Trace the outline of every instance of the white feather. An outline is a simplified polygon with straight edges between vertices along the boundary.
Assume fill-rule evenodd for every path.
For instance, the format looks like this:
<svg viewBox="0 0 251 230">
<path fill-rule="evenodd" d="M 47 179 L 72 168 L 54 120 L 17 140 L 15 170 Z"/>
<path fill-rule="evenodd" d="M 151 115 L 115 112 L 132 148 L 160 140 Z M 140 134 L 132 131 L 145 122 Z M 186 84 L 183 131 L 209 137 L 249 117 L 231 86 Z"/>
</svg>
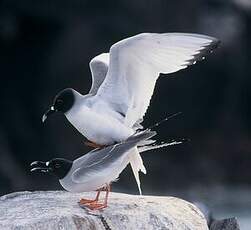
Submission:
<svg viewBox="0 0 251 230">
<path fill-rule="evenodd" d="M 94 95 L 96 94 L 98 89 L 103 82 L 106 76 L 108 70 L 109 62 L 109 53 L 103 53 L 95 57 L 91 60 L 89 64 L 92 76 L 92 85 L 89 93 Z"/>
<path fill-rule="evenodd" d="M 142 119 L 149 105 L 151 97 L 153 93 L 156 81 L 160 73 L 172 73 L 185 68 L 191 64 L 191 60 L 198 54 L 209 47 L 216 39 L 206 36 L 194 34 L 174 33 L 158 34 L 148 33 L 144 33 L 120 41 L 112 46 L 110 50 L 110 59 L 108 71 L 104 81 L 97 92 L 97 96 L 105 100 L 113 106 L 115 110 L 118 110 L 126 115 L 124 123 L 131 128 L 138 120 Z"/>
</svg>

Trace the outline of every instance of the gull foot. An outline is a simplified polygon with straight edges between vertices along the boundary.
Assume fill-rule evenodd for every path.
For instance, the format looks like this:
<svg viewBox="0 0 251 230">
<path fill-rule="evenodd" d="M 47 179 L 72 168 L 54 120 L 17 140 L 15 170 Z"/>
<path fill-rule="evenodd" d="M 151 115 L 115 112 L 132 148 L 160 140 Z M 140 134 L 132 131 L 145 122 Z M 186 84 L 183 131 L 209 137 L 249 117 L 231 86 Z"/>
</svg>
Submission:
<svg viewBox="0 0 251 230">
<path fill-rule="evenodd" d="M 107 207 L 107 204 L 97 203 L 91 203 L 87 204 L 84 206 L 92 210 L 99 210 L 103 209 Z"/>
<path fill-rule="evenodd" d="M 98 201 L 96 199 L 92 200 L 90 199 L 86 199 L 82 198 L 81 200 L 80 198 L 79 204 L 81 205 L 85 205 L 90 203 L 94 203 Z"/>
</svg>

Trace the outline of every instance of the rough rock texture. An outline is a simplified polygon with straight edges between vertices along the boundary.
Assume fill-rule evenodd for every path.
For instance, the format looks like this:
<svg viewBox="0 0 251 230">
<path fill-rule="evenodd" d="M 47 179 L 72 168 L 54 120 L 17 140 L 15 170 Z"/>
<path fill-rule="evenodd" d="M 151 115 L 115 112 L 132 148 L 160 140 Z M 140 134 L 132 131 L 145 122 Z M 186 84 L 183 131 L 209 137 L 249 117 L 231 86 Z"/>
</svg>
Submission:
<svg viewBox="0 0 251 230">
<path fill-rule="evenodd" d="M 209 210 L 207 206 L 202 203 L 198 202 L 193 203 L 201 210 L 204 215 L 206 219 L 210 230 L 240 230 L 240 227 L 238 223 L 237 218 L 234 217 L 220 220 L 218 220 L 213 217 L 213 213 Z"/>
<path fill-rule="evenodd" d="M 236 218 L 228 218 L 230 219 L 218 220 L 214 220 L 211 225 L 210 228 L 210 230 L 240 230 L 240 228 Z"/>
<path fill-rule="evenodd" d="M 206 220 L 201 212 L 192 204 L 180 199 L 172 197 L 139 196 L 116 193 L 111 193 L 109 203 L 109 207 L 102 211 L 98 211 L 92 212 L 87 209 L 80 208 L 77 202 L 82 197 L 87 197 L 91 198 L 95 196 L 95 193 L 74 194 L 62 191 L 50 191 L 46 192 L 42 191 L 40 192 L 20 192 L 14 193 L 0 197 L 0 229 L 23 229 L 27 230 L 34 229 L 43 229 L 47 230 L 52 229 L 65 229 L 69 230 L 74 229 L 107 229 L 117 229 L 121 230 L 126 229 L 132 229 L 136 230 L 141 229 L 154 230 L 158 229 L 193 230 L 206 230 L 208 229 Z"/>
</svg>

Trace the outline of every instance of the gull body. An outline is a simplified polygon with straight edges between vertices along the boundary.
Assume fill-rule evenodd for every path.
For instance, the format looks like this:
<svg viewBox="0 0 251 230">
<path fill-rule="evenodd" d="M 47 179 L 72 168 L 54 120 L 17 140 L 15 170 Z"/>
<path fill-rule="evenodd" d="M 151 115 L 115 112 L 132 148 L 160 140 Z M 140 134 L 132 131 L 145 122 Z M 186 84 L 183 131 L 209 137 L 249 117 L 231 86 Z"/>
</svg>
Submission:
<svg viewBox="0 0 251 230">
<path fill-rule="evenodd" d="M 71 169 L 68 174 L 64 178 L 59 180 L 60 183 L 63 188 L 68 191 L 73 192 L 86 192 L 95 191 L 102 188 L 111 183 L 117 179 L 118 179 L 119 175 L 127 165 L 129 162 L 129 158 L 128 154 L 124 154 L 126 155 L 121 156 L 116 163 L 110 164 L 109 167 L 105 167 L 105 165 L 104 165 L 98 170 L 93 171 L 93 167 L 86 170 L 86 175 L 82 175 L 81 180 L 76 177 L 77 172 L 80 171 L 84 161 L 86 157 L 84 156 L 81 158 L 75 160 Z M 108 151 L 109 153 L 109 150 L 105 149 L 104 150 L 100 150 L 93 153 L 95 154 L 99 154 L 100 152 L 99 151 Z"/>
<path fill-rule="evenodd" d="M 110 145 L 124 140 L 134 133 L 134 130 L 130 127 L 126 126 L 123 121 L 123 116 L 119 113 L 113 110 L 113 108 L 106 102 L 101 99 L 96 98 L 96 96 L 88 95 L 82 96 L 77 92 L 73 90 L 75 100 L 76 102 L 70 110 L 65 113 L 66 118 L 72 123 L 77 130 L 89 140 L 95 143 L 102 145 Z"/>
<path fill-rule="evenodd" d="M 58 178 L 60 183 L 64 189 L 70 192 L 87 192 L 99 190 L 109 184 L 118 179 L 120 174 L 128 164 L 130 160 L 130 150 L 138 145 L 144 145 L 144 141 L 149 139 L 155 135 L 156 135 L 156 132 L 148 130 L 146 130 L 135 134 L 131 136 L 124 141 L 120 143 L 106 147 L 102 149 L 97 149 L 90 152 L 78 158 L 73 161 L 68 160 L 59 158 L 53 159 L 47 162 L 36 161 L 31 164 L 32 169 L 30 170 L 33 172 L 35 171 L 55 174 Z"/>
<path fill-rule="evenodd" d="M 180 70 L 201 60 L 219 44 L 219 40 L 215 38 L 203 35 L 182 33 L 165 33 L 161 34 L 153 33 L 143 33 L 120 41 L 111 46 L 109 53 L 104 53 L 97 56 L 91 60 L 90 65 L 92 76 L 92 86 L 88 95 L 83 95 L 72 89 L 66 89 L 57 94 L 50 110 L 43 117 L 43 121 L 50 114 L 56 111 L 63 112 L 76 129 L 90 141 L 100 145 L 110 145 L 125 140 L 137 130 L 142 127 L 141 123 L 148 108 L 155 85 L 160 73 L 169 74 Z M 131 166 L 140 191 L 139 171 L 146 172 L 143 162 L 136 147 L 131 150 L 130 159 Z"/>
</svg>

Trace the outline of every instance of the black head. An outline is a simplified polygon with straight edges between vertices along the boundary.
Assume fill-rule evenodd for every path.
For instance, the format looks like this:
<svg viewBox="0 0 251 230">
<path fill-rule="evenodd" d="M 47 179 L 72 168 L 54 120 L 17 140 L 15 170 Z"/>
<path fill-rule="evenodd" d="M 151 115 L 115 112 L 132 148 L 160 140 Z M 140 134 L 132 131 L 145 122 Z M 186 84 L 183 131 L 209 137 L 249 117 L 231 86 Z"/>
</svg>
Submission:
<svg viewBox="0 0 251 230">
<path fill-rule="evenodd" d="M 71 109 L 74 104 L 75 100 L 74 90 L 70 88 L 68 88 L 59 92 L 55 97 L 53 101 L 53 105 L 50 108 L 43 116 L 42 120 L 43 122 L 52 114 L 56 112 L 60 112 L 65 113 Z"/>
<path fill-rule="evenodd" d="M 67 160 L 62 158 L 56 158 L 46 162 L 38 161 L 36 161 L 31 163 L 31 172 L 36 172 L 34 171 L 45 173 L 51 173 L 55 175 L 60 179 L 64 178 L 70 170 L 72 166 L 72 161 Z"/>
</svg>

